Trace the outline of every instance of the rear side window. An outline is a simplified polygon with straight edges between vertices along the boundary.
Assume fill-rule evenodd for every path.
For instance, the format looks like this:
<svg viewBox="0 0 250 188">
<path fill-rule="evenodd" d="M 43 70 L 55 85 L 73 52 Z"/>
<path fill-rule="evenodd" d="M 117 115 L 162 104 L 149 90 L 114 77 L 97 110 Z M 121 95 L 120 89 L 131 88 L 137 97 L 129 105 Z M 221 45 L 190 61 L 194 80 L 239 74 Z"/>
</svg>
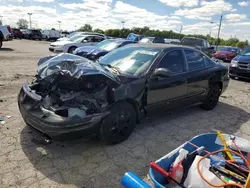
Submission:
<svg viewBox="0 0 250 188">
<path fill-rule="evenodd" d="M 209 59 L 205 59 L 207 58 L 202 54 L 199 52 L 195 50 L 184 50 L 186 57 L 188 65 L 189 72 L 190 71 L 199 69 L 204 68 L 209 64 Z"/>
</svg>

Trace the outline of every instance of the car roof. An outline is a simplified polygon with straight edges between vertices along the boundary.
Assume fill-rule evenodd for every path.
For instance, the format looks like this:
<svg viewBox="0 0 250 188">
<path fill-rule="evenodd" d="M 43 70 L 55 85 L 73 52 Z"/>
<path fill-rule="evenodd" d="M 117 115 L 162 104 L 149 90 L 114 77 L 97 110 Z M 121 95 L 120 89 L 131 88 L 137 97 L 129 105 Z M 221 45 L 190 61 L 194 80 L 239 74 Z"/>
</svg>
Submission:
<svg viewBox="0 0 250 188">
<path fill-rule="evenodd" d="M 87 37 L 92 36 L 97 37 L 95 36 L 102 37 L 104 38 L 104 36 L 100 35 L 91 34 L 93 35 L 89 34 L 82 34 L 83 37 Z"/>
<path fill-rule="evenodd" d="M 183 37 L 183 39 L 186 38 L 193 39 L 204 40 L 206 39 L 194 37 Z"/>
<path fill-rule="evenodd" d="M 172 48 L 180 48 L 191 49 L 195 49 L 192 47 L 186 46 L 175 44 L 171 44 L 155 43 L 138 43 L 129 45 L 130 46 L 138 47 L 153 48 L 165 49 Z"/>
</svg>

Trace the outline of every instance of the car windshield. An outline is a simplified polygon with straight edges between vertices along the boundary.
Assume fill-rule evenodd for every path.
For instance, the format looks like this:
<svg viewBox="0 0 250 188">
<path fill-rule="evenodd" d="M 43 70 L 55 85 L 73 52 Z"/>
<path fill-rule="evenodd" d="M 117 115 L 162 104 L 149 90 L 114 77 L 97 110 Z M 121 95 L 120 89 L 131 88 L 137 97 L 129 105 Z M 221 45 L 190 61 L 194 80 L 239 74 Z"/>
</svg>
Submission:
<svg viewBox="0 0 250 188">
<path fill-rule="evenodd" d="M 96 45 L 96 47 L 102 50 L 109 51 L 111 51 L 118 47 L 120 44 L 120 42 L 116 40 L 105 40 L 101 42 Z"/>
<path fill-rule="evenodd" d="M 151 48 L 139 47 L 131 46 L 129 47 L 119 48 L 106 55 L 102 58 L 99 61 L 100 64 L 105 66 L 105 65 L 113 67 L 118 68 L 120 72 L 137 76 L 144 74 L 148 69 L 153 61 L 159 53 L 160 53 L 161 49 L 155 48 Z"/>
<path fill-rule="evenodd" d="M 72 42 L 79 43 L 80 43 L 86 38 L 81 36 L 79 38 L 78 36 L 75 40 L 71 40 Z"/>
<path fill-rule="evenodd" d="M 70 38 L 75 35 L 79 33 L 74 32 L 70 34 L 69 33 L 67 37 Z M 66 32 L 65 34 L 67 34 Z"/>
<path fill-rule="evenodd" d="M 70 41 L 74 41 L 78 39 L 84 37 L 82 35 L 78 34 L 75 35 L 69 38 Z"/>
<path fill-rule="evenodd" d="M 38 30 L 32 30 L 33 33 L 40 33 L 40 31 Z"/>
<path fill-rule="evenodd" d="M 248 46 L 242 51 L 240 55 L 245 56 L 250 56 L 250 45 Z"/>
<path fill-rule="evenodd" d="M 139 41 L 141 43 L 152 43 L 152 42 L 154 38 L 152 37 L 147 37 L 149 38 L 144 38 Z"/>
</svg>

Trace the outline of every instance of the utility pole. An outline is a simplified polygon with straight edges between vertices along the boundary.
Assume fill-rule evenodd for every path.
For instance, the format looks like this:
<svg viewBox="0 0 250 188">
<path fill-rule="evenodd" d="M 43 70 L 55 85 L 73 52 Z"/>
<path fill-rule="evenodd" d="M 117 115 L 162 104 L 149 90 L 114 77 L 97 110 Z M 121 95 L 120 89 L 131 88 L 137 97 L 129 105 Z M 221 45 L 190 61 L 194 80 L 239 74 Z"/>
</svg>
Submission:
<svg viewBox="0 0 250 188">
<path fill-rule="evenodd" d="M 59 25 L 59 30 L 60 32 L 60 27 L 61 21 L 58 21 Z"/>
<path fill-rule="evenodd" d="M 32 13 L 27 13 L 29 16 L 30 30 L 31 28 L 31 17 Z"/>
<path fill-rule="evenodd" d="M 218 30 L 217 43 L 217 50 L 218 48 L 219 42 L 220 38 L 219 40 L 220 33 L 222 22 L 223 15 L 221 15 L 220 20 L 219 29 Z"/>
<path fill-rule="evenodd" d="M 2 20 L 3 16 L 0 16 L 1 20 L 1 25 L 3 25 L 3 24 Z"/>
<path fill-rule="evenodd" d="M 183 33 L 182 32 L 183 26 L 182 24 L 180 30 L 179 34 Z"/>
<path fill-rule="evenodd" d="M 179 37 L 181 41 L 181 35 L 183 27 L 183 25 L 181 25 L 180 32 L 179 31 L 180 36 Z"/>
<path fill-rule="evenodd" d="M 125 21 L 121 21 L 122 25 L 122 30 L 124 27 Z"/>
</svg>

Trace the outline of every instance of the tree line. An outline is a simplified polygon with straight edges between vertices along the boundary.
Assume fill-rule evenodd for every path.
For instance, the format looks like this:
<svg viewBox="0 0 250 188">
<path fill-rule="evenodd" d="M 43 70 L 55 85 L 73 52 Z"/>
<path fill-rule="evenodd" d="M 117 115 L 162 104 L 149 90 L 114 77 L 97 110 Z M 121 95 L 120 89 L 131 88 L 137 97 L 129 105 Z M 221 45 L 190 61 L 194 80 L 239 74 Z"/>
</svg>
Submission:
<svg viewBox="0 0 250 188">
<path fill-rule="evenodd" d="M 243 48 L 249 44 L 248 40 L 244 41 L 241 41 L 237 38 L 230 38 L 226 40 L 220 38 L 219 40 L 219 44 L 217 38 L 212 37 L 209 35 L 198 35 L 200 34 L 187 35 L 175 32 L 171 30 L 169 31 L 163 30 L 163 31 L 151 29 L 148 27 L 141 27 L 143 28 L 138 27 L 134 27 L 131 29 L 126 28 L 118 29 L 109 29 L 105 30 L 97 29 L 93 29 L 91 25 L 89 24 L 85 24 L 85 25 L 79 28 L 78 31 L 86 31 L 90 32 L 91 31 L 101 33 L 106 35 L 107 36 L 123 38 L 126 38 L 129 33 L 133 33 L 140 34 L 146 36 L 152 36 L 165 38 L 174 39 L 181 39 L 186 36 L 202 38 L 208 40 L 211 45 L 218 45 L 216 44 L 223 46 L 231 46 Z"/>
<path fill-rule="evenodd" d="M 240 41 L 239 39 L 235 38 L 231 38 L 226 40 L 220 38 L 219 41 L 215 38 L 209 35 L 198 35 L 200 34 L 187 35 L 175 32 L 171 30 L 168 31 L 164 30 L 163 31 L 151 29 L 150 28 L 146 26 L 141 28 L 139 27 L 134 27 L 130 29 L 129 28 L 115 29 L 109 29 L 105 30 L 99 29 L 93 29 L 93 27 L 89 24 L 85 24 L 85 25 L 81 27 L 76 31 L 84 31 L 101 33 L 111 37 L 125 38 L 127 37 L 129 33 L 133 33 L 140 34 L 146 36 L 152 36 L 165 38 L 174 39 L 181 39 L 186 36 L 202 38 L 208 40 L 211 45 L 214 45 L 231 46 L 243 48 L 249 44 L 247 40 L 245 41 Z M 23 29 L 27 29 L 28 27 L 28 21 L 24 19 L 19 19 L 17 23 L 18 28 Z"/>
</svg>

